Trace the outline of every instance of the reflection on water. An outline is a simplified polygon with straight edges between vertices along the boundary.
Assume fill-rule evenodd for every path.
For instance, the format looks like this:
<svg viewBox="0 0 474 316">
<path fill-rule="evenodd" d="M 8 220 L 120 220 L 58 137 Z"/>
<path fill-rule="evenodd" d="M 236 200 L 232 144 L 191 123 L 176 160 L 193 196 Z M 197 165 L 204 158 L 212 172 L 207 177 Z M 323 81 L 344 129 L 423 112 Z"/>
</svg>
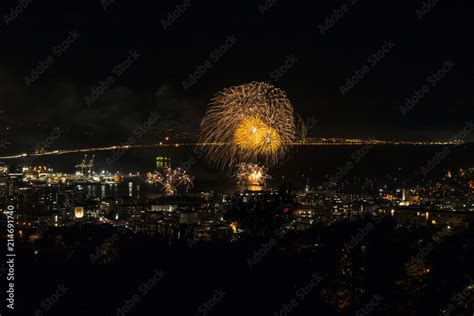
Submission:
<svg viewBox="0 0 474 316">
<path fill-rule="evenodd" d="M 254 191 L 262 191 L 266 189 L 266 187 L 265 186 L 257 185 L 244 185 L 246 186 L 241 185 L 239 186 L 238 187 L 239 191 L 243 191 L 247 190 Z"/>
<path fill-rule="evenodd" d="M 134 199 L 140 199 L 145 198 L 147 194 L 161 194 L 162 192 L 158 186 L 149 184 L 140 178 L 139 180 L 127 181 L 116 184 L 89 184 L 79 185 L 76 187 L 83 187 L 83 192 L 87 198 L 93 199 L 97 198 L 104 199 L 110 198 L 115 199 L 121 197 L 126 197 Z M 194 186 L 192 192 L 204 191 L 208 189 L 212 191 L 216 190 L 220 192 L 231 193 L 238 191 L 250 190 L 255 191 L 261 191 L 269 188 L 268 187 L 262 186 L 254 186 L 252 185 L 246 186 L 231 184 L 225 187 L 221 185 L 216 188 L 212 182 L 208 187 L 198 186 Z M 179 192 L 185 193 L 184 188 Z"/>
<path fill-rule="evenodd" d="M 232 176 L 234 170 L 225 171 L 217 170 L 211 167 L 202 159 L 196 158 L 192 147 L 154 150 L 148 149 L 131 151 L 122 157 L 119 166 L 122 173 L 135 172 L 145 173 L 155 169 L 156 155 L 170 157 L 174 167 L 182 166 L 191 158 L 195 159 L 195 163 L 189 166 L 188 173 L 194 177 L 194 185 L 191 191 L 215 191 L 229 193 L 246 190 L 275 189 L 288 181 L 295 189 L 304 189 L 308 182 L 313 186 L 321 185 L 348 163 L 353 161 L 353 155 L 355 151 L 360 150 L 360 146 L 313 146 L 298 148 L 291 152 L 285 161 L 269 170 L 271 178 L 265 187 L 253 187 L 237 186 L 235 180 Z M 421 176 L 421 168 L 441 150 L 441 146 L 376 146 L 354 165 L 343 179 L 352 182 L 353 179 L 370 179 L 385 184 L 387 177 L 401 179 L 412 184 L 414 180 L 425 181 Z M 144 198 L 147 193 L 160 193 L 160 188 L 156 186 L 151 186 L 142 179 L 134 178 L 130 184 L 128 179 L 118 184 L 94 184 L 84 185 L 83 193 L 93 197 L 121 197 Z M 472 167 L 472 158 L 474 154 L 474 145 L 452 146 L 449 156 L 441 161 L 428 175 L 430 179 L 436 179 L 444 175 L 447 171 Z M 38 162 L 50 165 L 56 170 L 72 172 L 70 161 L 81 161 L 82 155 L 72 156 L 70 160 L 61 159 L 53 157 L 38 157 Z M 97 168 L 107 168 L 104 163 L 105 159 L 109 157 L 107 153 L 96 153 Z M 359 186 L 358 182 L 354 182 L 354 186 Z"/>
<path fill-rule="evenodd" d="M 142 197 L 148 192 L 152 192 L 149 187 L 139 182 L 141 181 L 131 181 L 129 182 L 123 182 L 116 184 L 90 184 L 82 185 L 86 194 L 88 198 L 99 198 L 103 199 L 108 198 L 128 197 L 136 199 L 140 199 Z"/>
</svg>

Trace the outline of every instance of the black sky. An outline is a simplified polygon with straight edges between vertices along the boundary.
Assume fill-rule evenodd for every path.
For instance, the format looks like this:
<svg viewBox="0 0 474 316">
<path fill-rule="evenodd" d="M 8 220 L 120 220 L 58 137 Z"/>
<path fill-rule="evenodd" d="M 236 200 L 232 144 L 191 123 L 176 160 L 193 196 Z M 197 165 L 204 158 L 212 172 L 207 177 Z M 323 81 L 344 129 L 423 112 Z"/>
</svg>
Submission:
<svg viewBox="0 0 474 316">
<path fill-rule="evenodd" d="M 196 129 L 208 101 L 215 92 L 227 86 L 253 81 L 270 80 L 272 72 L 293 55 L 298 61 L 275 84 L 287 92 L 295 108 L 306 119 L 314 116 L 320 123 L 310 131 L 313 136 L 341 136 L 422 139 L 448 138 L 464 127 L 465 121 L 473 119 L 472 11 L 468 1 L 439 0 L 420 20 L 415 10 L 422 8 L 424 1 L 378 1 L 360 0 L 351 6 L 350 1 L 327 1 L 320 4 L 278 0 L 262 15 L 259 8 L 265 1 L 190 1 L 190 6 L 165 30 L 161 24 L 184 1 L 165 1 L 141 2 L 116 0 L 104 10 L 100 1 L 54 1 L 42 2 L 34 0 L 11 22 L 0 21 L 0 121 L 2 125 L 2 137 L 10 140 L 10 145 L 1 150 L 5 152 L 14 151 L 16 143 L 27 144 L 40 134 L 37 129 L 59 126 L 69 129 L 67 141 L 72 145 L 83 145 L 88 142 L 113 143 L 122 140 L 132 128 L 145 120 L 153 110 L 165 116 L 158 126 L 186 130 Z M 428 77 L 442 66 L 445 60 L 452 60 L 456 66 L 405 116 L 400 115 L 400 106 L 426 83 Z M 390 39 L 396 45 L 345 96 L 341 95 L 340 86 Z M 80 37 L 28 88 L 24 80 L 39 63 L 53 53 L 53 48 L 67 38 L 69 32 L 76 30 Z M 124 60 L 131 51 L 137 51 L 141 56 L 89 107 L 84 100 L 98 84 L 113 73 L 113 68 Z M 211 52 L 223 44 L 228 36 L 236 36 L 237 42 L 188 90 L 183 89 L 183 81 L 210 57 Z M 349 8 L 323 36 L 317 26 L 347 2 Z M 19 4 L 15 1 L 3 1 L 1 14 L 9 16 L 11 9 Z M 95 135 L 92 140 L 83 135 Z"/>
</svg>

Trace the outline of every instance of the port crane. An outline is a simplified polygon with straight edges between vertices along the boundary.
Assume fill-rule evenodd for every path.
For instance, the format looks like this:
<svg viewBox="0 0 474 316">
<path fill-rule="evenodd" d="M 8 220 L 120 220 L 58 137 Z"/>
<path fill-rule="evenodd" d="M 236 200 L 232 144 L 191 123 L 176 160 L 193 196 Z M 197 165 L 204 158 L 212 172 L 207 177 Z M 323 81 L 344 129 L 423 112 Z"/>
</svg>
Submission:
<svg viewBox="0 0 474 316">
<path fill-rule="evenodd" d="M 95 155 L 92 155 L 92 157 L 88 162 L 87 159 L 88 155 L 86 153 L 81 163 L 75 166 L 76 169 L 80 169 L 80 171 L 81 175 L 85 176 L 92 177 L 93 173 L 94 161 Z"/>
</svg>

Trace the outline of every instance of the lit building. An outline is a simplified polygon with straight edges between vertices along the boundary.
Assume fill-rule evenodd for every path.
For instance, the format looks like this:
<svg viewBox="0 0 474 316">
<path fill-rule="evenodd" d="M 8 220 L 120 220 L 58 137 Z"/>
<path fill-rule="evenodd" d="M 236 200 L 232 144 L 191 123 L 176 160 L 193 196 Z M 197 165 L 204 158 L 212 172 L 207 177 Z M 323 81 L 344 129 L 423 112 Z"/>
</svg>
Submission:
<svg viewBox="0 0 474 316">
<path fill-rule="evenodd" d="M 8 166 L 4 165 L 5 164 L 0 164 L 0 199 L 4 199 L 8 195 L 9 189 L 9 181 L 8 170 Z"/>
<path fill-rule="evenodd" d="M 171 158 L 163 156 L 159 156 L 157 157 L 156 158 L 156 169 L 159 171 L 164 169 L 167 168 L 171 167 Z"/>
<path fill-rule="evenodd" d="M 83 218 L 84 216 L 84 208 L 82 207 L 76 207 L 75 206 L 74 211 L 75 218 Z"/>
</svg>

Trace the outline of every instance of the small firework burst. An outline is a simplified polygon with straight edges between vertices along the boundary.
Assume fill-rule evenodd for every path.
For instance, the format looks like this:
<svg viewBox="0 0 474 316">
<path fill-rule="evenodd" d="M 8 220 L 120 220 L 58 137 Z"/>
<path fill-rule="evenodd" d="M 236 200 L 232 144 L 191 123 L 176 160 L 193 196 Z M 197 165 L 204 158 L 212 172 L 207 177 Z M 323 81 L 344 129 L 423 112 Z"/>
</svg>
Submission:
<svg viewBox="0 0 474 316">
<path fill-rule="evenodd" d="M 177 190 L 180 185 L 185 186 L 186 189 L 192 187 L 193 183 L 193 177 L 189 176 L 186 171 L 180 168 L 175 169 L 169 168 L 165 168 L 162 174 L 156 171 L 152 173 L 147 173 L 147 182 L 153 184 L 158 184 L 162 186 L 163 193 L 167 196 L 173 196 L 177 194 Z"/>
<path fill-rule="evenodd" d="M 239 184 L 258 185 L 264 185 L 268 179 L 270 179 L 267 168 L 253 163 L 241 163 L 237 165 L 237 170 L 235 176 Z"/>
<path fill-rule="evenodd" d="M 289 149 L 289 145 L 297 140 L 299 130 L 304 129 L 304 126 L 298 115 L 294 113 L 293 108 L 287 97 L 286 93 L 270 84 L 262 82 L 254 82 L 226 88 L 218 93 L 213 99 L 201 123 L 201 144 L 217 144 L 217 146 L 211 146 L 207 153 L 207 158 L 210 163 L 222 169 L 229 168 L 243 162 L 256 162 L 261 161 L 268 165 L 273 165 L 277 163 L 285 156 Z"/>
</svg>

